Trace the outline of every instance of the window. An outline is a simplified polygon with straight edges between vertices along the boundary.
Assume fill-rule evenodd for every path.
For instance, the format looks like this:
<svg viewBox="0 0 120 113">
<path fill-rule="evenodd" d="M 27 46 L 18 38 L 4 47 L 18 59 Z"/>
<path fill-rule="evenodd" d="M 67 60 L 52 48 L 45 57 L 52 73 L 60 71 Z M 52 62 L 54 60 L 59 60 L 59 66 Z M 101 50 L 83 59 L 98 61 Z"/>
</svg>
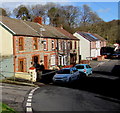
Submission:
<svg viewBox="0 0 120 113">
<path fill-rule="evenodd" d="M 88 65 L 86 65 L 86 68 L 92 68 Z"/>
<path fill-rule="evenodd" d="M 63 50 L 63 41 L 61 41 L 61 50 Z"/>
<path fill-rule="evenodd" d="M 55 65 L 55 61 L 56 57 L 57 56 L 53 55 L 51 57 L 51 65 Z"/>
<path fill-rule="evenodd" d="M 34 37 L 33 40 L 33 46 L 34 50 L 37 50 L 38 48 L 38 41 L 36 37 Z"/>
<path fill-rule="evenodd" d="M 77 69 L 84 69 L 84 66 L 80 65 L 76 66 Z"/>
<path fill-rule="evenodd" d="M 57 74 L 70 74 L 71 70 L 70 72 L 70 69 L 63 69 L 59 71 L 58 70 Z"/>
<path fill-rule="evenodd" d="M 52 40 L 52 49 L 56 49 L 54 47 L 54 40 Z"/>
<path fill-rule="evenodd" d="M 21 72 L 25 72 L 25 59 L 23 58 L 19 59 L 18 60 L 18 71 Z"/>
<path fill-rule="evenodd" d="M 64 48 L 67 49 L 67 45 L 65 41 L 64 44 Z"/>
<path fill-rule="evenodd" d="M 61 50 L 61 42 L 59 42 L 59 50 Z"/>
<path fill-rule="evenodd" d="M 70 41 L 70 48 L 72 51 L 72 41 Z"/>
<path fill-rule="evenodd" d="M 24 50 L 24 46 L 23 37 L 22 37 L 20 38 L 19 39 L 19 51 L 23 51 Z"/>
<path fill-rule="evenodd" d="M 77 44 L 75 40 L 75 49 L 77 49 Z"/>
<path fill-rule="evenodd" d="M 47 50 L 47 44 L 45 40 L 43 43 L 43 49 L 46 50 Z"/>
</svg>

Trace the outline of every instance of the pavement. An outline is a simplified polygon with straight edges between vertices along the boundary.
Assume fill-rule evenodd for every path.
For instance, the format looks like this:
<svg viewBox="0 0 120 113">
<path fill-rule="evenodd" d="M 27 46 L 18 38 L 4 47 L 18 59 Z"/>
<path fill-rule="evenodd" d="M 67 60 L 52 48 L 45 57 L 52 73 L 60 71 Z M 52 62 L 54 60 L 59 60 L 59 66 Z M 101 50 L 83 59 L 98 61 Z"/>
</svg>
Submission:
<svg viewBox="0 0 120 113">
<path fill-rule="evenodd" d="M 116 76 L 120 77 L 120 73 L 119 75 L 120 71 L 120 60 L 115 59 L 117 60 L 109 60 L 111 59 L 99 62 L 95 61 L 91 61 L 91 65 L 93 68 L 93 72 L 96 73 L 100 73 L 105 75 L 109 75 Z"/>
<path fill-rule="evenodd" d="M 103 73 L 101 72 L 106 73 L 110 73 L 108 74 L 112 73 L 113 70 L 116 65 L 120 65 L 120 60 L 113 60 L 107 59 L 103 61 L 98 61 L 94 60 L 90 61 L 90 64 L 93 69 L 93 72 L 98 73 L 100 72 Z M 23 79 L 17 79 L 13 80 L 12 81 L 10 80 L 4 80 L 1 82 L 11 84 L 21 85 L 25 86 L 23 85 L 27 86 L 31 86 L 35 87 L 40 86 L 38 87 L 45 85 L 44 83 L 36 82 L 32 83 L 34 82 L 29 82 Z M 117 69 L 117 72 L 119 75 L 118 71 Z M 119 66 L 118 68 L 120 69 Z"/>
<path fill-rule="evenodd" d="M 90 62 L 91 67 L 94 69 L 101 65 L 101 66 L 105 63 L 109 62 L 110 60 L 111 59 L 106 59 L 102 61 L 92 60 Z"/>
</svg>

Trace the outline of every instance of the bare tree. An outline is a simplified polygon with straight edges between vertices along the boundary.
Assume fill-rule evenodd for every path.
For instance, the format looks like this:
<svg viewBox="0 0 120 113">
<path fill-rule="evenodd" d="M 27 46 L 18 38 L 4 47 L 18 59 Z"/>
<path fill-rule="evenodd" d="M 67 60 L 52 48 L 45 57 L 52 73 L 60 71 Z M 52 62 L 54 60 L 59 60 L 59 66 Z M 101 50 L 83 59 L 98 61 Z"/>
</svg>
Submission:
<svg viewBox="0 0 120 113">
<path fill-rule="evenodd" d="M 48 11 L 50 8 L 55 6 L 57 4 L 52 3 L 48 3 L 44 5 L 38 4 L 30 6 L 28 6 L 28 7 L 30 14 L 32 20 L 34 20 L 34 18 L 38 16 L 41 17 L 42 17 L 43 22 L 44 24 L 48 23 Z"/>
<path fill-rule="evenodd" d="M 75 24 L 76 24 L 79 17 L 79 8 L 74 6 L 65 6 L 63 7 L 64 11 L 65 22 L 71 27 L 75 26 Z"/>
<path fill-rule="evenodd" d="M 52 8 L 48 10 L 48 16 L 50 19 L 50 24 L 56 26 L 60 26 L 61 24 L 68 25 L 71 27 L 72 27 L 77 23 L 76 19 L 77 20 L 79 16 L 79 8 L 72 6 L 61 6 L 59 7 L 52 7 Z"/>
<path fill-rule="evenodd" d="M 83 5 L 82 9 L 81 10 L 81 15 L 80 13 L 81 17 L 81 22 L 80 22 L 82 26 L 86 26 L 90 24 L 95 23 L 102 21 L 103 21 L 97 14 L 96 12 L 93 12 L 91 8 L 87 5 Z"/>
<path fill-rule="evenodd" d="M 21 20 L 26 20 L 30 19 L 29 11 L 28 10 L 26 6 L 22 5 L 19 6 L 13 10 L 14 15 L 15 13 L 16 18 L 23 19 Z"/>
<path fill-rule="evenodd" d="M 5 16 L 10 16 L 10 14 L 11 14 L 9 10 L 4 8 L 0 8 L 0 15 Z"/>
</svg>

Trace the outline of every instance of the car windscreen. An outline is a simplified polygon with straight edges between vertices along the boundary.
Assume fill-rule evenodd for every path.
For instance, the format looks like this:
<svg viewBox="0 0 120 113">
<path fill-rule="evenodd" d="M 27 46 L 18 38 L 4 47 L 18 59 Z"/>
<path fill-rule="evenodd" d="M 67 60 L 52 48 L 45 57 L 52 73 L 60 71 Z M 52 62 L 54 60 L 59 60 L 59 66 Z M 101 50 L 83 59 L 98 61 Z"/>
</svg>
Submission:
<svg viewBox="0 0 120 113">
<path fill-rule="evenodd" d="M 84 69 L 84 66 L 82 65 L 81 65 L 74 66 L 78 69 Z"/>
<path fill-rule="evenodd" d="M 63 69 L 59 71 L 58 70 L 57 74 L 70 74 L 70 69 Z"/>
</svg>

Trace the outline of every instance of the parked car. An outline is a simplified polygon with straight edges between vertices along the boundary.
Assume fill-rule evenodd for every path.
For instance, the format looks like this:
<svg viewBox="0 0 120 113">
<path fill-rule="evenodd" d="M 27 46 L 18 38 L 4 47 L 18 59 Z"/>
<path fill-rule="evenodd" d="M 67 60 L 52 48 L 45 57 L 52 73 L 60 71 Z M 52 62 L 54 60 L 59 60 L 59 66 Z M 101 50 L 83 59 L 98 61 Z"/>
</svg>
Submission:
<svg viewBox="0 0 120 113">
<path fill-rule="evenodd" d="M 71 82 L 78 79 L 80 74 L 78 70 L 74 67 L 72 68 L 64 68 L 58 71 L 53 77 L 53 82 L 61 82 L 66 83 Z"/>
<path fill-rule="evenodd" d="M 75 68 L 77 68 L 78 71 L 83 72 L 86 74 L 87 77 L 89 75 L 92 74 L 92 69 L 90 65 L 86 64 L 77 64 L 76 63 Z"/>
<path fill-rule="evenodd" d="M 112 58 L 116 58 L 120 59 L 120 52 L 115 52 L 112 56 Z"/>
</svg>

